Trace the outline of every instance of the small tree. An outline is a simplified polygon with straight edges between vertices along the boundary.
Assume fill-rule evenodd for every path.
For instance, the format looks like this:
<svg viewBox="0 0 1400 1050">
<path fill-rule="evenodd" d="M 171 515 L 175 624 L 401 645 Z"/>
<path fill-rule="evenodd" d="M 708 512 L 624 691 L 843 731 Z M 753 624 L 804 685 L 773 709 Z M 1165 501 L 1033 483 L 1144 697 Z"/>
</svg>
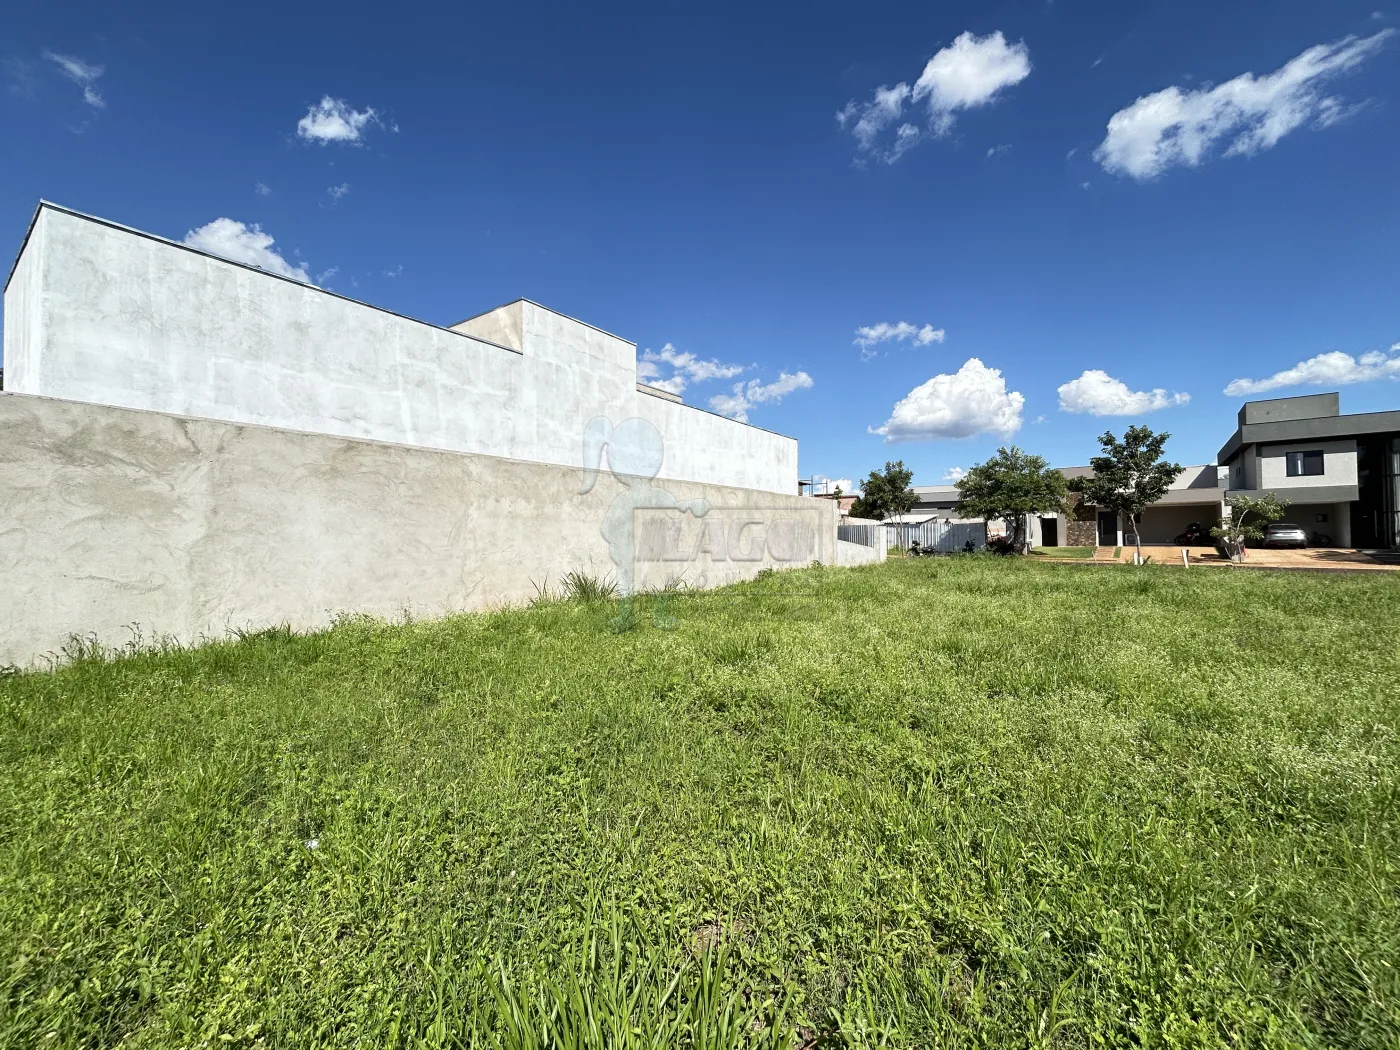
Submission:
<svg viewBox="0 0 1400 1050">
<path fill-rule="evenodd" d="M 886 462 L 884 471 L 872 471 L 862 487 L 862 494 L 854 502 L 850 511 L 850 516 L 880 520 L 890 517 L 897 518 L 908 512 L 917 499 L 910 485 L 913 474 L 912 470 L 906 468 L 902 461 Z"/>
<path fill-rule="evenodd" d="M 1144 509 L 1161 498 L 1184 469 L 1180 465 L 1164 461 L 1161 453 L 1170 433 L 1157 434 L 1145 426 L 1130 426 L 1120 442 L 1110 430 L 1099 438 L 1104 454 L 1090 458 L 1093 476 L 1071 479 L 1070 490 L 1080 493 L 1085 502 L 1115 512 L 1121 525 L 1125 522 L 1132 526 L 1138 559 L 1141 563 L 1140 517 Z"/>
<path fill-rule="evenodd" d="M 1027 519 L 1032 514 L 1063 512 L 1067 495 L 1066 480 L 1059 471 L 1051 469 L 1043 457 L 1026 453 L 1015 446 L 999 449 L 995 457 L 973 467 L 957 482 L 960 497 L 957 507 L 960 516 L 1003 520 L 1012 531 L 1011 543 L 1016 551 L 1023 552 L 1028 546 Z"/>
<path fill-rule="evenodd" d="M 1225 498 L 1229 516 L 1223 519 L 1220 525 L 1211 529 L 1211 534 L 1222 542 L 1228 556 L 1233 560 L 1238 558 L 1244 548 L 1246 540 L 1262 541 L 1265 534 L 1265 526 L 1280 519 L 1291 504 L 1273 493 L 1268 493 L 1261 497 L 1239 495 Z M 1253 521 L 1248 520 L 1250 515 L 1255 516 Z"/>
</svg>

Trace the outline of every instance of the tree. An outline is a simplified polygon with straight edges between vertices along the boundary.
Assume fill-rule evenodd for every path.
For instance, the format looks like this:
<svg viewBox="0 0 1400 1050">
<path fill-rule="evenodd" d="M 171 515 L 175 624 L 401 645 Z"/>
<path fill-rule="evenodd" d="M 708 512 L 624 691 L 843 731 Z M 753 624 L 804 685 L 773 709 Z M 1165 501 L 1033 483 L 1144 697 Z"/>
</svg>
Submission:
<svg viewBox="0 0 1400 1050">
<path fill-rule="evenodd" d="M 1011 530 L 1011 543 L 1018 553 L 1028 548 L 1027 518 L 1033 514 L 1064 512 L 1067 496 L 1066 480 L 1060 472 L 1049 467 L 1045 459 L 1013 447 L 999 449 L 995 457 L 973 467 L 957 482 L 960 497 L 957 507 L 958 516 L 1003 520 Z"/>
<path fill-rule="evenodd" d="M 1071 479 L 1070 490 L 1080 493 L 1085 503 L 1116 512 L 1120 525 L 1126 522 L 1132 525 L 1137 551 L 1137 560 L 1141 562 L 1140 518 L 1144 509 L 1161 498 L 1184 469 L 1180 465 L 1163 461 L 1162 452 L 1170 433 L 1157 434 L 1145 426 L 1130 426 L 1120 442 L 1110 430 L 1098 438 L 1104 454 L 1090 458 L 1093 476 Z"/>
<path fill-rule="evenodd" d="M 1225 501 L 1230 513 L 1217 527 L 1211 529 L 1211 534 L 1221 541 L 1229 557 L 1233 560 L 1237 559 L 1244 548 L 1246 540 L 1263 541 L 1266 525 L 1280 519 L 1290 505 L 1290 501 L 1281 499 L 1273 492 L 1260 497 L 1251 497 L 1243 495 L 1227 497 Z M 1251 513 L 1255 518 L 1254 522 L 1247 520 Z"/>
<path fill-rule="evenodd" d="M 884 471 L 872 471 L 863 485 L 861 495 L 854 502 L 850 510 L 850 516 L 883 520 L 888 517 L 898 518 L 909 511 L 917 500 L 910 485 L 913 475 L 912 470 L 906 468 L 902 461 L 886 462 Z"/>
</svg>

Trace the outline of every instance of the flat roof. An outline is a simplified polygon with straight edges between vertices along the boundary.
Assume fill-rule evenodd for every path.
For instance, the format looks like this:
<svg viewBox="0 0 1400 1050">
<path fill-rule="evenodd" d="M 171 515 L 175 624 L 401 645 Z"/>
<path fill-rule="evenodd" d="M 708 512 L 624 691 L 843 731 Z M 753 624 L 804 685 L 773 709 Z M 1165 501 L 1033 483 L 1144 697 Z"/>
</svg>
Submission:
<svg viewBox="0 0 1400 1050">
<path fill-rule="evenodd" d="M 1246 446 L 1251 445 L 1345 438 L 1379 433 L 1400 432 L 1400 410 L 1293 419 L 1240 425 L 1220 450 L 1217 457 L 1217 463 L 1224 464 Z"/>
</svg>

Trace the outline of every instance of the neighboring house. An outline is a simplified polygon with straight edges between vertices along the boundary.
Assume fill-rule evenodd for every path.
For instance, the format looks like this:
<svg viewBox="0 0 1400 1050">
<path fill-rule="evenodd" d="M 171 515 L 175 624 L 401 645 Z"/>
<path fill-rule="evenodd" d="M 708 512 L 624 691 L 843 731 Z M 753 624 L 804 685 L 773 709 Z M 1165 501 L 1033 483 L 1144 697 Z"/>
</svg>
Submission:
<svg viewBox="0 0 1400 1050">
<path fill-rule="evenodd" d="M 1400 548 L 1400 411 L 1341 415 L 1337 392 L 1246 403 L 1240 410 L 1237 429 L 1217 455 L 1222 471 L 1228 472 L 1228 492 L 1255 496 L 1270 492 L 1293 503 L 1285 518 L 1308 530 L 1330 535 L 1337 546 L 1368 548 Z"/>
<path fill-rule="evenodd" d="M 615 426 L 632 417 L 650 422 L 665 441 L 659 478 L 787 494 L 797 492 L 797 441 L 681 402 L 680 397 L 638 381 L 636 344 L 522 298 L 449 327 L 418 321 L 305 283 L 44 202 L 40 204 L 5 288 L 4 356 L 6 392 L 572 467 L 585 467 L 584 431 L 595 417 L 605 416 Z"/>
<path fill-rule="evenodd" d="M 1337 392 L 1245 403 L 1238 412 L 1238 428 L 1218 453 L 1218 463 L 1186 466 L 1163 499 L 1145 509 L 1137 526 L 1144 544 L 1170 544 L 1194 522 L 1208 529 L 1217 524 L 1226 510 L 1225 499 L 1232 494 L 1259 496 L 1271 492 L 1291 503 L 1284 519 L 1341 547 L 1400 548 L 1400 411 L 1341 415 Z M 1134 542 L 1133 527 L 1120 522 L 1114 513 L 1072 500 L 1072 513 L 1033 518 L 1029 530 L 1032 546 L 1125 546 Z M 904 520 L 917 523 L 935 518 L 958 521 L 956 486 L 914 486 L 917 502 Z M 1059 468 L 1067 479 L 1090 475 L 1090 467 Z"/>
</svg>

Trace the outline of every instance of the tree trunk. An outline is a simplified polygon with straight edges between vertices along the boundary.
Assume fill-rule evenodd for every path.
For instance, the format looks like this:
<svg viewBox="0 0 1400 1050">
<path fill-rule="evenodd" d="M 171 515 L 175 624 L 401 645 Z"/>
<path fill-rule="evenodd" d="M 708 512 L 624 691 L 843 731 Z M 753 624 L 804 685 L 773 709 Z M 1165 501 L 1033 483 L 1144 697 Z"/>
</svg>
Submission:
<svg viewBox="0 0 1400 1050">
<path fill-rule="evenodd" d="M 1137 559 L 1139 565 L 1143 564 L 1142 558 L 1140 530 L 1140 522 L 1136 521 L 1131 522 L 1133 527 Z M 1130 514 L 1130 519 L 1135 516 Z"/>
</svg>

